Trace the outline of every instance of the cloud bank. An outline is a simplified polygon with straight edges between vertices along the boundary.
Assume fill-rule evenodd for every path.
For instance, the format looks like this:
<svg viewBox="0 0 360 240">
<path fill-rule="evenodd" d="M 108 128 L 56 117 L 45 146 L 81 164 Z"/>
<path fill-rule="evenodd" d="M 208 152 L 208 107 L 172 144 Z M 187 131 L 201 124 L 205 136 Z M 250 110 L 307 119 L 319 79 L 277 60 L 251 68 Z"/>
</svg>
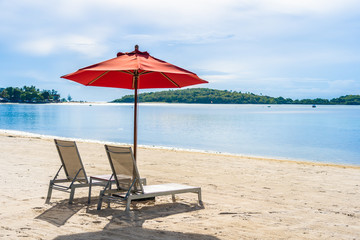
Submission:
<svg viewBox="0 0 360 240">
<path fill-rule="evenodd" d="M 24 71 L 41 72 L 50 78 L 55 78 L 84 66 L 113 57 L 117 51 L 132 51 L 134 44 L 140 44 L 141 50 L 146 50 L 155 56 L 195 72 L 212 83 L 207 86 L 216 88 L 249 91 L 271 95 L 281 95 L 289 97 L 335 97 L 339 95 L 359 92 L 359 71 L 355 66 L 359 65 L 360 48 L 358 43 L 359 35 L 360 2 L 352 0 L 320 0 L 316 1 L 304 0 L 285 1 L 279 0 L 255 0 L 195 1 L 183 0 L 167 1 L 157 0 L 153 1 L 83 0 L 45 1 L 41 0 L 0 1 L 0 19 L 2 23 L 0 27 L 2 61 L 17 57 L 21 57 Z M 14 74 L 10 70 L 16 67 L 8 63 L 2 69 L 9 84 Z M 62 86 L 61 81 L 55 80 L 56 87 L 69 91 L 70 85 Z M 80 98 L 81 92 L 73 92 Z"/>
</svg>

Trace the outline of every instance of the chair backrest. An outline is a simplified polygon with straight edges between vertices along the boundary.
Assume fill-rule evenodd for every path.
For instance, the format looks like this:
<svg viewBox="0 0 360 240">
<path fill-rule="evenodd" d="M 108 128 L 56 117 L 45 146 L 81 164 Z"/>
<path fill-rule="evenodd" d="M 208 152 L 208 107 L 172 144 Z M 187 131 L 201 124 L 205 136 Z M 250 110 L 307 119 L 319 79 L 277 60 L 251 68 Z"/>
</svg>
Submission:
<svg viewBox="0 0 360 240">
<path fill-rule="evenodd" d="M 68 180 L 74 180 L 76 176 L 77 181 L 88 183 L 88 181 L 84 167 L 82 162 L 80 156 L 76 143 L 74 141 L 70 141 L 60 140 L 54 139 L 56 147 L 58 151 L 66 176 Z"/>
<path fill-rule="evenodd" d="M 106 152 L 112 169 L 113 175 L 117 185 L 117 190 L 132 191 L 139 191 L 144 192 L 143 187 L 140 181 L 140 177 L 133 154 L 131 147 L 125 147 L 113 146 L 105 145 Z"/>
</svg>

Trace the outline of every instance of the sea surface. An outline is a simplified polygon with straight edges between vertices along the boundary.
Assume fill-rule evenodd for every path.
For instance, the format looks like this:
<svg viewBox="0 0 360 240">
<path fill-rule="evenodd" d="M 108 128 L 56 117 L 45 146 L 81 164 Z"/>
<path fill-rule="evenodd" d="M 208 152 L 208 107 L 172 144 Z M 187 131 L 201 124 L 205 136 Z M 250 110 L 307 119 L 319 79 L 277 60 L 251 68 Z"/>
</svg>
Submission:
<svg viewBox="0 0 360 240">
<path fill-rule="evenodd" d="M 138 144 L 142 145 L 197 150 L 274 158 L 312 161 L 356 165 L 360 165 L 360 106 L 328 106 L 318 105 L 315 109 L 310 105 L 224 105 L 210 104 L 206 105 L 196 104 L 141 104 L 139 108 L 138 127 Z M 129 144 L 133 143 L 133 105 L 129 104 L 84 104 L 0 104 L 0 129 L 14 130 L 47 135 Z"/>
</svg>

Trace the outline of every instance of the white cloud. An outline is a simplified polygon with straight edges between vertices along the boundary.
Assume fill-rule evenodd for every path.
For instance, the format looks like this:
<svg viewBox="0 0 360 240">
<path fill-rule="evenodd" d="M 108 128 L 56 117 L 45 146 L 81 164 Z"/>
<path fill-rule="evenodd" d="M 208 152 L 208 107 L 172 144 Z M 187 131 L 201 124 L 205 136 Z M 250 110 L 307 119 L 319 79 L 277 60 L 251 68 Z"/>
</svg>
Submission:
<svg viewBox="0 0 360 240">
<path fill-rule="evenodd" d="M 31 54 L 38 55 L 47 55 L 51 53 L 56 49 L 57 41 L 53 39 L 49 39 L 41 38 L 40 39 L 36 39 L 24 42 L 21 42 L 19 45 L 19 50 L 22 51 L 27 52 Z"/>
<path fill-rule="evenodd" d="M 101 56 L 108 50 L 105 44 L 103 44 L 101 39 L 96 39 L 89 37 L 83 36 L 72 35 L 65 37 L 62 41 L 62 46 L 69 49 L 82 54 L 89 57 L 96 57 Z"/>
<path fill-rule="evenodd" d="M 350 90 L 354 93 L 359 93 L 360 91 L 360 82 L 352 79 L 343 79 L 345 80 L 340 80 L 330 81 L 329 84 L 330 89 L 331 89 L 334 91 L 338 91 L 340 92 L 346 89 L 346 90 Z"/>
<path fill-rule="evenodd" d="M 304 22 L 295 22 L 275 13 L 314 15 L 324 12 L 328 13 L 341 12 L 348 10 L 347 15 L 359 6 L 354 0 L 320 0 L 316 1 L 304 0 L 285 1 L 281 0 L 232 0 L 218 1 L 200 0 L 196 1 L 182 0 L 167 1 L 163 0 L 147 1 L 148 0 L 128 1 L 109 0 L 105 2 L 100 0 L 68 0 L 60 1 L 55 4 L 51 1 L 37 0 L 32 1 L 21 0 L 0 4 L 0 17 L 3 13 L 3 20 L 9 26 L 0 30 L 4 35 L 25 41 L 19 43 L 21 49 L 27 49 L 33 47 L 38 53 L 43 55 L 53 52 L 60 44 L 63 35 L 67 36 L 76 35 L 78 39 L 83 38 L 81 42 L 68 43 L 78 47 L 69 47 L 70 50 L 87 54 L 94 48 L 103 54 L 111 39 L 119 39 L 156 42 L 170 42 L 174 44 L 210 44 L 232 39 L 241 43 L 245 41 L 255 42 L 268 37 L 276 37 L 285 34 L 298 34 L 299 29 L 304 30 Z M 33 39 L 33 35 L 39 35 L 38 39 Z"/>
<path fill-rule="evenodd" d="M 105 47 L 101 44 L 96 42 L 96 40 L 82 36 L 67 36 L 69 37 L 55 38 L 39 38 L 21 42 L 19 43 L 18 48 L 19 51 L 31 54 L 31 55 L 44 56 L 58 53 L 65 50 L 69 50 L 80 53 L 86 56 L 91 57 L 95 57 L 100 56 L 106 51 Z"/>
<path fill-rule="evenodd" d="M 201 78 L 208 81 L 212 83 L 222 83 L 232 81 L 235 79 L 239 78 L 238 77 L 237 75 L 223 74 L 225 75 L 202 75 Z"/>
<path fill-rule="evenodd" d="M 355 0 L 302 0 L 285 1 L 283 0 L 262 0 L 258 1 L 254 1 L 258 8 L 264 11 L 268 11 L 281 13 L 288 14 L 296 14 L 294 15 L 303 14 L 307 15 L 312 14 L 316 15 L 321 14 L 327 15 L 330 14 L 339 14 L 345 12 L 351 12 L 360 6 L 359 1 Z"/>
</svg>

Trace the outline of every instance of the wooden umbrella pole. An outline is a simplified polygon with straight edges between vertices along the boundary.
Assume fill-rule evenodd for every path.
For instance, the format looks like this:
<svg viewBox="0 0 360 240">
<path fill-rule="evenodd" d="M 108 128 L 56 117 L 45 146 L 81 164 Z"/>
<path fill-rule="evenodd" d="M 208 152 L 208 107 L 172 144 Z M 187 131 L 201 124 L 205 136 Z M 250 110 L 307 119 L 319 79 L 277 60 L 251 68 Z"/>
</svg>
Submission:
<svg viewBox="0 0 360 240">
<path fill-rule="evenodd" d="M 138 71 L 135 71 L 134 78 L 134 87 L 135 91 L 134 102 L 134 146 L 133 144 L 134 152 L 134 156 L 135 162 L 137 159 L 137 117 L 138 99 L 138 78 L 139 76 Z"/>
</svg>

